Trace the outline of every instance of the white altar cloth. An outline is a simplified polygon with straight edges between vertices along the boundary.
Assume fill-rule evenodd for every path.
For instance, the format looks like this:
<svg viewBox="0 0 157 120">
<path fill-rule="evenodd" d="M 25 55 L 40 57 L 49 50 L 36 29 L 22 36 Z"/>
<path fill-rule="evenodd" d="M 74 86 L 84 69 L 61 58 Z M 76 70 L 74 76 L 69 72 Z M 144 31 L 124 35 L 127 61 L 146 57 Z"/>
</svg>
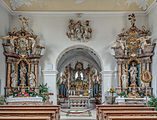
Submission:
<svg viewBox="0 0 157 120">
<path fill-rule="evenodd" d="M 117 98 L 116 97 L 115 102 L 119 104 L 124 104 L 128 101 L 129 102 L 134 102 L 137 101 L 135 102 L 141 104 L 142 103 L 146 103 L 146 98 Z M 151 98 L 147 97 L 147 101 L 151 100 L 149 99 Z"/>
<path fill-rule="evenodd" d="M 42 97 L 8 97 L 6 100 L 8 103 L 19 102 L 42 102 Z"/>
</svg>

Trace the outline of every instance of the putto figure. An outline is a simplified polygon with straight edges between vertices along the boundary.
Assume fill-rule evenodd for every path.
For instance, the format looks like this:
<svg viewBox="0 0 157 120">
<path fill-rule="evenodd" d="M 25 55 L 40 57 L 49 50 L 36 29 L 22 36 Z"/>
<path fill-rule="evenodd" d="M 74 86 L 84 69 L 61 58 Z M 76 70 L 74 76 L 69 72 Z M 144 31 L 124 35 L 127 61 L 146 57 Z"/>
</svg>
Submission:
<svg viewBox="0 0 157 120">
<path fill-rule="evenodd" d="M 92 38 L 92 30 L 89 23 L 89 20 L 87 20 L 84 22 L 80 21 L 82 20 L 76 21 L 75 21 L 71 19 L 69 22 L 68 30 L 66 34 L 68 37 L 69 38 L 74 41 L 79 41 L 86 42 L 90 39 Z"/>
</svg>

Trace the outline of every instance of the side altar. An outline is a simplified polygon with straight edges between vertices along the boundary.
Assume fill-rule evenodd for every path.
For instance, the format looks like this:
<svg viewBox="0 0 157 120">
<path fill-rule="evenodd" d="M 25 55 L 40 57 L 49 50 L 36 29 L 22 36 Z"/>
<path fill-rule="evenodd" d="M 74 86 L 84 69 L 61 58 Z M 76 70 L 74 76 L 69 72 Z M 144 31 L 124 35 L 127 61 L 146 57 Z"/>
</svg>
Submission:
<svg viewBox="0 0 157 120">
<path fill-rule="evenodd" d="M 20 16 L 19 17 L 20 22 L 21 20 L 22 25 L 19 31 L 17 28 L 14 28 L 12 32 L 8 32 L 10 33 L 6 36 L 2 37 L 3 39 L 4 54 L 6 57 L 7 69 L 6 73 L 7 75 L 5 91 L 6 91 L 6 96 L 21 97 L 20 99 L 22 99 L 22 97 L 32 97 L 37 96 L 39 95 L 38 80 L 38 68 L 39 60 L 43 55 L 43 49 L 44 51 L 45 47 L 39 45 L 39 38 L 34 33 L 32 29 L 29 29 L 28 22 L 28 18 L 27 18 Z M 11 100 L 11 98 L 8 99 Z M 36 99 L 37 98 L 33 99 L 36 100 Z"/>
<path fill-rule="evenodd" d="M 154 48 L 156 44 L 151 42 L 151 34 L 149 30 L 147 30 L 145 26 L 142 26 L 142 29 L 137 28 L 135 24 L 136 19 L 134 14 L 130 14 L 132 15 L 129 15 L 129 19 L 131 22 L 131 27 L 127 30 L 123 29 L 122 31 L 123 32 L 118 35 L 119 39 L 115 41 L 115 46 L 111 48 L 116 52 L 114 56 L 117 61 L 118 67 L 118 82 L 117 95 L 124 96 L 124 98 L 141 98 L 145 96 L 149 96 L 152 95 L 151 80 L 152 80 L 151 69 L 152 57 L 154 54 Z"/>
</svg>

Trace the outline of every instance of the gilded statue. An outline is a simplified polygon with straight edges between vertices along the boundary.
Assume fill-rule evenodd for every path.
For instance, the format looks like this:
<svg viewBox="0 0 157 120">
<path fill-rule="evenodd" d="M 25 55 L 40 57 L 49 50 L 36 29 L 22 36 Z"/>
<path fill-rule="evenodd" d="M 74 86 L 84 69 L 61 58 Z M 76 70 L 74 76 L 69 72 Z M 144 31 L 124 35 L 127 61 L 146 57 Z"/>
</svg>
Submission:
<svg viewBox="0 0 157 120">
<path fill-rule="evenodd" d="M 81 79 L 81 74 L 79 70 L 78 72 L 78 76 L 76 80 L 76 90 L 82 90 L 83 88 L 83 81 Z"/>
</svg>

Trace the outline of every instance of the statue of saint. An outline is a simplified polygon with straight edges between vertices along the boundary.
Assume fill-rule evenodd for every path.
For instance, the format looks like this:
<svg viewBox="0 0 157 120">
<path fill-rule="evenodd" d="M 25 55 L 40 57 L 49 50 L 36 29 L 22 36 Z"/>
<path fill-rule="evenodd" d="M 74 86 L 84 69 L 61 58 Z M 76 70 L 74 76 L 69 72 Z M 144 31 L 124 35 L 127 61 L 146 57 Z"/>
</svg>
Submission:
<svg viewBox="0 0 157 120">
<path fill-rule="evenodd" d="M 21 85 L 26 85 L 26 78 L 25 80 L 26 76 L 27 70 L 24 63 L 22 63 L 21 66 L 20 71 L 20 75 Z"/>
<path fill-rule="evenodd" d="M 31 88 L 35 87 L 35 76 L 32 71 L 29 75 L 30 86 Z"/>
<path fill-rule="evenodd" d="M 128 71 L 130 72 L 130 75 L 131 79 L 130 77 L 131 84 L 135 84 L 136 85 L 137 74 L 138 72 L 136 65 L 135 67 L 135 62 L 132 62 L 132 65 Z"/>
<path fill-rule="evenodd" d="M 80 20 L 79 20 L 76 25 L 75 28 L 76 26 L 76 36 L 77 40 L 81 40 L 82 38 L 82 34 L 83 30 L 82 25 Z"/>
<path fill-rule="evenodd" d="M 11 73 L 11 87 L 16 87 L 17 85 L 17 75 L 15 71 Z"/>
<path fill-rule="evenodd" d="M 74 20 L 71 19 L 69 22 L 69 27 L 68 25 L 69 31 L 67 33 L 68 38 L 72 39 L 73 41 L 75 37 L 74 26 L 75 26 L 74 21 Z"/>
<path fill-rule="evenodd" d="M 82 90 L 83 88 L 83 83 L 82 78 L 83 77 L 82 72 L 79 71 L 77 72 L 78 76 L 76 79 L 76 90 Z M 82 74 L 82 77 L 81 76 Z"/>
<path fill-rule="evenodd" d="M 122 81 L 122 86 L 123 88 L 127 88 L 128 75 L 127 74 L 126 70 L 123 70 L 123 73 L 121 77 Z"/>
</svg>

